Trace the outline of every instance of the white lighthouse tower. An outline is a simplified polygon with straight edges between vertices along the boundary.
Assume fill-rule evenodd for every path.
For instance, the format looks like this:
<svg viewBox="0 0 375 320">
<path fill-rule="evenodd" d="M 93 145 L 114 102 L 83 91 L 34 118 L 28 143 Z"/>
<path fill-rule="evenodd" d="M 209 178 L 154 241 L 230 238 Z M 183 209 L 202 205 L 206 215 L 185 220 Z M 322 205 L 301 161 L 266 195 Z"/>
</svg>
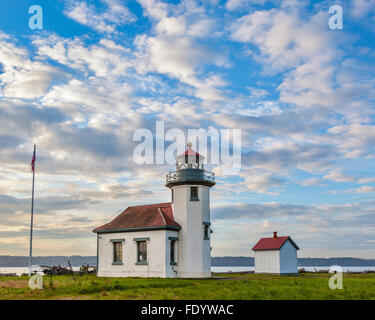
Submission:
<svg viewBox="0 0 375 320">
<path fill-rule="evenodd" d="M 166 178 L 166 186 L 171 189 L 172 204 L 174 219 L 181 227 L 179 234 L 179 250 L 178 254 L 179 260 L 177 268 L 178 277 L 210 277 L 211 273 L 210 218 L 210 188 L 215 185 L 214 174 L 206 171 L 205 172 L 203 163 L 204 157 L 191 149 L 192 144 L 190 142 L 186 151 L 182 154 L 176 157 L 176 172 L 170 172 Z"/>
</svg>

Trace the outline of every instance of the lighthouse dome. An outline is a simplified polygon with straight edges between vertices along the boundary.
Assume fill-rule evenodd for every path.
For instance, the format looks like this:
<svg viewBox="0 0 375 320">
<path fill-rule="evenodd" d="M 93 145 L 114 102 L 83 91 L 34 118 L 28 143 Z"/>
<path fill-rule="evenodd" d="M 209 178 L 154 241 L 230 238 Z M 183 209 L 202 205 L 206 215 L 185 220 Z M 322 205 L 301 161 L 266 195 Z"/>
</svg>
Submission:
<svg viewBox="0 0 375 320">
<path fill-rule="evenodd" d="M 197 152 L 192 149 L 192 144 L 190 141 L 187 145 L 187 148 L 184 153 L 181 154 L 176 157 L 176 161 L 181 164 L 183 163 L 188 164 L 199 163 L 203 163 L 205 157 L 201 155 Z"/>
</svg>

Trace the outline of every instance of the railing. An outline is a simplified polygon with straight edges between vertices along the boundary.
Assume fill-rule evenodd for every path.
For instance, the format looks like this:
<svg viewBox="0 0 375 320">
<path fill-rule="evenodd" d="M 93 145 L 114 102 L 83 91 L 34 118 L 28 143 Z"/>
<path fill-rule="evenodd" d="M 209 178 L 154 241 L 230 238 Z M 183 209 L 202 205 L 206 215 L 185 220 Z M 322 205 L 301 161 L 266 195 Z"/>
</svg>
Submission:
<svg viewBox="0 0 375 320">
<path fill-rule="evenodd" d="M 215 176 L 213 172 L 210 172 L 199 169 L 183 169 L 179 171 L 169 172 L 166 176 L 166 181 L 167 183 L 183 181 L 190 181 L 199 180 L 204 181 L 215 182 Z"/>
</svg>

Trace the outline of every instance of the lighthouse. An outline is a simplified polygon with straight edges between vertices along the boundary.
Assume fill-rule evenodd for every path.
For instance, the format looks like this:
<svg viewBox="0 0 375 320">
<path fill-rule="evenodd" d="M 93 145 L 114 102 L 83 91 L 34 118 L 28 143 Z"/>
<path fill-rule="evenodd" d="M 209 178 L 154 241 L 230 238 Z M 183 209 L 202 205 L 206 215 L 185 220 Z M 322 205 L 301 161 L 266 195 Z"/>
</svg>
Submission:
<svg viewBox="0 0 375 320">
<path fill-rule="evenodd" d="M 175 221 L 181 226 L 179 233 L 179 252 L 178 277 L 211 277 L 211 253 L 210 236 L 211 232 L 210 209 L 210 188 L 215 185 L 214 174 L 204 170 L 204 157 L 192 149 L 192 144 L 188 143 L 186 152 L 176 157 L 176 171 L 168 173 L 166 179 L 166 187 L 170 188 L 172 208 Z"/>
<path fill-rule="evenodd" d="M 211 232 L 210 211 L 210 188 L 215 185 L 214 174 L 204 170 L 204 157 L 193 150 L 190 142 L 185 152 L 176 157 L 176 171 L 167 173 L 166 180 L 166 185 L 171 191 L 171 202 L 130 206 L 111 221 L 93 230 L 97 235 L 97 275 L 105 277 L 132 277 L 205 278 L 211 276 L 211 255 L 210 236 Z"/>
</svg>

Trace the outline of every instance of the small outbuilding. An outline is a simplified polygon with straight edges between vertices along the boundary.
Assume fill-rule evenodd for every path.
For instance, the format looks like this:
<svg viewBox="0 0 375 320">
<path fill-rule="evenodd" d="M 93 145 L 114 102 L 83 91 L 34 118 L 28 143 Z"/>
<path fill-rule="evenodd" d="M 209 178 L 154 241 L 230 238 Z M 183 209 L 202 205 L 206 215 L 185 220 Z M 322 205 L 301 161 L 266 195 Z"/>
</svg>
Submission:
<svg viewBox="0 0 375 320">
<path fill-rule="evenodd" d="M 254 251 L 255 273 L 287 274 L 291 274 L 298 273 L 297 255 L 297 251 L 299 248 L 293 240 L 288 236 L 278 236 L 277 232 L 273 232 L 273 237 L 267 238 L 261 238 L 252 249 Z"/>
</svg>

